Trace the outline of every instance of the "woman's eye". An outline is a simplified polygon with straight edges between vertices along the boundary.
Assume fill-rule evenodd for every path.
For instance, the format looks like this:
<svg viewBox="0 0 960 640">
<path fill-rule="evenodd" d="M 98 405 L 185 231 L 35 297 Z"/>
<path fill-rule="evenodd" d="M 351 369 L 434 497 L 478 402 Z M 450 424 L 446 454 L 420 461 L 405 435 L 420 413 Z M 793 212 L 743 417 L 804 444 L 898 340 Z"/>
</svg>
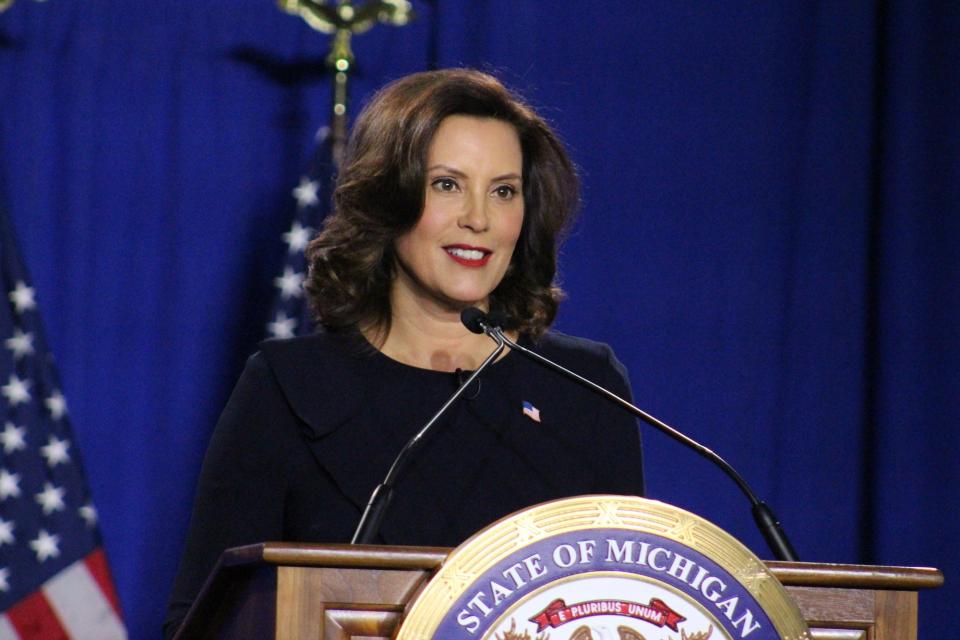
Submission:
<svg viewBox="0 0 960 640">
<path fill-rule="evenodd" d="M 450 192 L 455 191 L 458 187 L 456 181 L 450 178 L 438 178 L 431 183 L 438 190 L 444 192 Z"/>
<path fill-rule="evenodd" d="M 517 194 L 517 190 L 513 186 L 507 185 L 501 185 L 495 189 L 494 193 L 498 198 L 505 199 L 510 199 Z"/>
</svg>

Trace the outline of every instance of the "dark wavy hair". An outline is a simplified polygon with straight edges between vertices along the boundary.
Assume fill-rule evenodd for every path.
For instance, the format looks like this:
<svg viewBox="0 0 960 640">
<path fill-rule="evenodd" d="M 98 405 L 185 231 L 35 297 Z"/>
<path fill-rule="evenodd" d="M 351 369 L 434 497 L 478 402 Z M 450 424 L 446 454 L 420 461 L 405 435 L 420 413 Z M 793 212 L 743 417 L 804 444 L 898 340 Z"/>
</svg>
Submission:
<svg viewBox="0 0 960 640">
<path fill-rule="evenodd" d="M 306 251 L 310 271 L 305 286 L 318 323 L 332 330 L 373 327 L 384 338 L 391 324 L 389 296 L 396 266 L 393 242 L 417 224 L 425 202 L 427 149 L 443 119 L 454 114 L 493 118 L 513 125 L 518 135 L 523 155 L 522 186 L 525 210 L 521 234 L 505 277 L 491 294 L 490 307 L 502 311 L 508 319 L 507 328 L 538 337 L 553 323 L 562 293 L 555 281 L 559 243 L 576 210 L 579 201 L 576 171 L 560 141 L 541 116 L 489 74 L 469 69 L 448 69 L 414 74 L 395 81 L 380 90 L 357 118 L 342 162 L 334 195 L 334 210 Z"/>
</svg>

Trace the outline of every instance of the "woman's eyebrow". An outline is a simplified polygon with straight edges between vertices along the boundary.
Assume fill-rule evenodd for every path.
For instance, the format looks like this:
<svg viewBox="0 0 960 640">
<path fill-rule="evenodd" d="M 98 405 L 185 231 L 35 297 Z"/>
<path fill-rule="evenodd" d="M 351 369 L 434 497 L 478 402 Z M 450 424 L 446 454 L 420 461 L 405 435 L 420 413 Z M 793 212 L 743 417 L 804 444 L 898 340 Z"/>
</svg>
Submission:
<svg viewBox="0 0 960 640">
<path fill-rule="evenodd" d="M 442 170 L 451 174 L 456 175 L 462 177 L 466 177 L 466 174 L 459 170 L 453 167 L 446 165 L 442 164 L 439 164 L 428 167 L 427 171 L 430 172 L 437 170 Z"/>
</svg>

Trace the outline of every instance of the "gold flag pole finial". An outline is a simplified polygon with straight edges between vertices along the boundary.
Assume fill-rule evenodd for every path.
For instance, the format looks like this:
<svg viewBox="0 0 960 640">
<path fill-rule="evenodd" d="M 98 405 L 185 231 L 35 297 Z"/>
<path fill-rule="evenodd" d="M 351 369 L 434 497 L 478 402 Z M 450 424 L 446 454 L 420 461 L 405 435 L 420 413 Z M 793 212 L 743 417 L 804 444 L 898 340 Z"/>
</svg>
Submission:
<svg viewBox="0 0 960 640">
<path fill-rule="evenodd" d="M 406 0 L 371 0 L 358 4 L 345 0 L 338 0 L 334 6 L 323 0 L 277 0 L 280 7 L 289 13 L 299 15 L 313 28 L 323 33 L 333 34 L 330 52 L 326 60 L 334 75 L 331 131 L 334 162 L 339 165 L 346 143 L 348 129 L 347 108 L 349 74 L 354 64 L 354 56 L 351 45 L 352 36 L 369 30 L 379 22 L 400 26 L 408 24 L 414 16 L 410 2 Z"/>
<path fill-rule="evenodd" d="M 0 0 L 0 13 L 10 8 L 15 0 Z M 35 0 L 35 2 L 44 2 L 47 0 Z"/>
</svg>

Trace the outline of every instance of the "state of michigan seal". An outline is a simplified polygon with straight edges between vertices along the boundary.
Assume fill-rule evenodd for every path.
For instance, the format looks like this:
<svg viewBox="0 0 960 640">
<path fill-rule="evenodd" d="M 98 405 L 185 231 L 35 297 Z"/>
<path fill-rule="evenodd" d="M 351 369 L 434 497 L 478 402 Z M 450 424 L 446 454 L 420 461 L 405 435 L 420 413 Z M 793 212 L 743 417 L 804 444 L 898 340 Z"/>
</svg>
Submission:
<svg viewBox="0 0 960 640">
<path fill-rule="evenodd" d="M 701 640 L 804 640 L 810 637 L 801 614 L 780 583 L 747 548 L 713 524 L 684 510 L 651 500 L 621 496 L 581 496 L 538 505 L 512 515 L 479 532 L 454 551 L 411 606 L 396 636 L 397 640 Z"/>
</svg>

